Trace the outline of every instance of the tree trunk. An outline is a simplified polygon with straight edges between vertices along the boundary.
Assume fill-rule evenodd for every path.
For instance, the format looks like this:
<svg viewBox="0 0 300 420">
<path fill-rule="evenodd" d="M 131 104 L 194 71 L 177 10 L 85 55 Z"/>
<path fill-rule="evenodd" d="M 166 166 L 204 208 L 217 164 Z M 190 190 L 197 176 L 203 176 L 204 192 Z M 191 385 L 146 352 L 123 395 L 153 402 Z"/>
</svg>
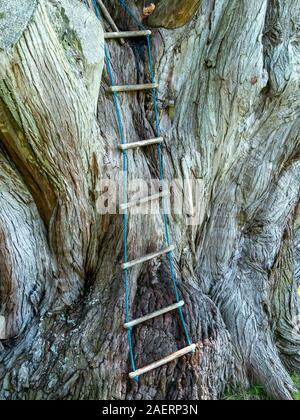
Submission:
<svg viewBox="0 0 300 420">
<path fill-rule="evenodd" d="M 200 210 L 191 220 L 192 211 L 185 204 L 183 214 L 168 214 L 175 251 L 175 273 L 184 303 L 184 313 L 196 352 L 145 375 L 137 383 L 129 380 L 130 365 L 126 332 L 124 328 L 125 296 L 121 266 L 123 255 L 123 215 L 99 212 L 99 203 L 107 198 L 103 189 L 103 180 L 118 181 L 122 167 L 122 155 L 116 146 L 120 141 L 113 99 L 106 89 L 111 84 L 104 66 L 103 31 L 110 30 L 105 20 L 97 21 L 91 0 L 0 0 L 0 51 L 1 69 L 0 92 L 0 315 L 6 322 L 0 345 L 0 399 L 219 399 L 227 385 L 247 386 L 253 382 L 260 382 L 269 394 L 278 399 L 290 399 L 294 388 L 290 374 L 300 368 L 299 301 L 300 186 L 299 127 L 300 3 L 296 0 L 155 0 L 156 11 L 143 23 L 152 29 L 154 63 L 159 84 L 158 97 L 160 124 L 165 140 L 163 151 L 166 180 L 190 180 L 183 196 L 187 203 L 192 182 L 200 179 L 204 190 L 195 198 Z M 166 259 L 162 258 L 130 270 L 130 306 L 133 319 L 174 303 L 171 274 Z M 133 328 L 133 344 L 137 366 L 141 367 L 186 346 L 178 315 L 173 312 Z M 124 42 L 109 41 L 108 45 L 115 79 L 119 85 L 150 82 L 146 42 L 143 38 Z M 119 95 L 127 142 L 155 137 L 152 95 L 144 92 Z M 135 215 L 128 212 L 128 255 L 133 259 L 161 248 L 165 239 L 161 215 Z M 130 180 L 159 178 L 155 148 L 128 152 L 128 174 Z M 136 26 L 116 1 L 104 1 L 121 30 L 136 30 Z M 128 0 L 128 5 L 138 19 L 142 19 L 144 0 Z"/>
</svg>

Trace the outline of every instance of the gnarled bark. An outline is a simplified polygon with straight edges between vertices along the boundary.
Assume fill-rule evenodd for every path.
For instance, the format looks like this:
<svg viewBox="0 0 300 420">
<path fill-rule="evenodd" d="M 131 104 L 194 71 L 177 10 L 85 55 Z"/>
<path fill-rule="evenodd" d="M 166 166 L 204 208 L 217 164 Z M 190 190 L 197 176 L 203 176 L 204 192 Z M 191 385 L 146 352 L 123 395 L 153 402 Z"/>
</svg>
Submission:
<svg viewBox="0 0 300 420">
<path fill-rule="evenodd" d="M 170 28 L 153 29 L 153 51 L 159 84 L 158 97 L 161 128 L 165 138 L 164 159 L 166 179 L 202 179 L 205 188 L 197 225 L 187 227 L 188 212 L 168 216 L 175 245 L 175 270 L 185 307 L 188 328 L 197 347 L 196 353 L 155 371 L 135 383 L 128 381 L 129 363 L 127 338 L 122 326 L 125 311 L 123 281 L 120 266 L 123 245 L 122 215 L 99 214 L 97 204 L 103 178 L 117 180 L 122 167 L 122 157 L 116 147 L 119 137 L 113 101 L 105 89 L 111 83 L 104 70 L 103 30 L 108 30 L 106 21 L 97 21 L 90 1 L 50 0 L 5 2 L 1 0 L 0 19 L 1 38 L 0 123 L 1 158 L 0 179 L 0 276 L 1 286 L 0 315 L 5 316 L 7 340 L 1 341 L 0 394 L 2 399 L 127 399 L 218 399 L 228 384 L 248 385 L 252 380 L 259 381 L 273 397 L 289 400 L 294 389 L 289 372 L 299 370 L 299 332 L 294 324 L 299 314 L 298 278 L 299 266 L 299 84 L 299 35 L 300 7 L 296 0 L 268 0 L 249 2 L 245 0 L 156 1 L 156 11 L 147 21 L 148 25 Z M 165 260 L 135 268 L 130 274 L 130 315 L 135 318 L 174 302 L 171 277 Z M 174 312 L 135 328 L 133 340 L 137 366 L 142 366 L 184 346 L 184 338 L 178 317 Z M 132 40 L 123 45 L 113 41 L 108 45 L 117 84 L 149 82 L 146 43 L 142 40 Z M 139 93 L 119 97 L 127 140 L 134 141 L 155 137 L 153 106 L 151 94 Z M 158 249 L 163 245 L 164 231 L 160 215 L 130 215 L 128 223 L 129 258 L 133 258 Z M 144 150 L 127 154 L 129 178 L 151 179 L 158 176 L 156 152 Z M 105 2 L 121 29 L 134 29 L 134 24 L 116 2 Z M 128 4 L 137 17 L 141 17 L 144 2 L 129 0 Z M 12 20 L 17 23 L 12 32 Z"/>
</svg>

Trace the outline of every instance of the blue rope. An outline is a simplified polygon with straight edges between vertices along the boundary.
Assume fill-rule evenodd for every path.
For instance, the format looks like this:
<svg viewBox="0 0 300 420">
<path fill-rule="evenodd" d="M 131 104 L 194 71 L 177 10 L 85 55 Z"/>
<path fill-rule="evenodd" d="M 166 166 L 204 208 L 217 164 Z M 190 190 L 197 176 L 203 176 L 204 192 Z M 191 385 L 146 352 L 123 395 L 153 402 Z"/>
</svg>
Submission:
<svg viewBox="0 0 300 420">
<path fill-rule="evenodd" d="M 118 128 L 120 137 L 122 144 L 125 144 L 124 128 L 122 122 L 121 111 L 117 93 L 113 91 L 113 96 L 117 117 Z M 126 323 L 130 322 L 129 311 L 129 274 L 128 269 L 124 269 L 125 295 L 125 313 Z M 125 149 L 122 154 L 123 158 L 123 202 L 126 203 L 127 201 L 127 152 Z M 123 216 L 124 244 L 124 263 L 128 263 L 127 242 L 127 225 L 128 219 L 127 210 L 125 207 Z M 132 342 L 132 330 L 133 329 L 129 328 L 127 333 L 128 337 L 128 341 L 130 358 L 132 369 L 134 371 L 136 371 L 134 354 Z M 106 64 L 110 80 L 112 86 L 115 86 L 111 63 L 107 47 L 104 47 L 105 52 Z M 97 17 L 100 19 L 100 14 L 96 0 L 93 0 L 93 2 Z M 138 377 L 133 378 L 138 382 Z"/>
<path fill-rule="evenodd" d="M 97 18 L 100 20 L 100 14 L 99 9 L 97 3 L 97 1 L 95 0 L 93 0 L 93 4 Z"/>
</svg>

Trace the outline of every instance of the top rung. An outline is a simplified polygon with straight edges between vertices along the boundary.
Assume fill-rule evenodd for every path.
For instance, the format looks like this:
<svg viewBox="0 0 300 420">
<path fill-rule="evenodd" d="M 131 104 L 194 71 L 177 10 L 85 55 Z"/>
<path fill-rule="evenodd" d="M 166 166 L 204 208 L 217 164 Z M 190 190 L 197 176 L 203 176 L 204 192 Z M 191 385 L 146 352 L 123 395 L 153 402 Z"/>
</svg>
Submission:
<svg viewBox="0 0 300 420">
<path fill-rule="evenodd" d="M 146 36 L 151 35 L 151 31 L 149 30 L 142 30 L 138 31 L 134 31 L 114 32 L 108 32 L 104 34 L 104 38 L 107 39 L 113 39 L 128 38 L 132 38 Z"/>
</svg>

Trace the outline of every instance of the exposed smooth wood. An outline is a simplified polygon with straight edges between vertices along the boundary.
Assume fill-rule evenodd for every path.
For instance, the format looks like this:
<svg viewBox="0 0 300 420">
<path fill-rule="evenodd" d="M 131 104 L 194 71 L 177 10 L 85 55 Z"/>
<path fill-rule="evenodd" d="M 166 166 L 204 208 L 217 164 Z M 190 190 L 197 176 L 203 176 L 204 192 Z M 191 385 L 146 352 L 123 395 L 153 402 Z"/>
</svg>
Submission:
<svg viewBox="0 0 300 420">
<path fill-rule="evenodd" d="M 166 357 L 147 366 L 130 373 L 129 376 L 132 379 L 136 378 L 157 368 L 162 366 L 187 354 L 194 352 L 196 349 L 196 344 L 193 344 L 176 352 Z"/>
<path fill-rule="evenodd" d="M 163 198 L 169 196 L 169 191 L 165 191 L 163 192 L 157 193 L 147 197 L 138 199 L 127 203 L 123 204 L 120 205 L 120 209 L 123 210 L 135 207 L 141 205 L 146 204 L 152 201 L 158 200 L 161 198 Z"/>
<path fill-rule="evenodd" d="M 162 315 L 175 310 L 179 308 L 184 306 L 184 301 L 180 301 L 180 302 L 174 304 L 157 311 L 154 312 L 145 316 L 139 318 L 130 322 L 124 324 L 124 327 L 127 329 L 131 328 L 142 323 Z"/>
<path fill-rule="evenodd" d="M 2 340 L 6 339 L 6 321 L 4 316 L 0 316 L 0 340 Z"/>
<path fill-rule="evenodd" d="M 173 246 L 171 246 L 161 251 L 150 254 L 147 255 L 135 260 L 131 261 L 127 263 L 124 263 L 123 262 L 122 267 L 124 270 L 132 267 L 136 265 L 141 264 L 143 263 L 159 257 L 168 253 L 174 251 L 175 247 Z"/>
<path fill-rule="evenodd" d="M 149 30 L 143 30 L 139 31 L 133 31 L 113 32 L 108 32 L 104 34 L 104 38 L 107 39 L 111 39 L 128 38 L 141 37 L 149 35 L 151 35 L 151 31 Z"/>
<path fill-rule="evenodd" d="M 116 24 L 112 18 L 110 14 L 105 6 L 101 0 L 97 0 L 97 2 L 105 18 L 106 18 L 110 25 L 113 30 L 118 33 L 119 32 L 120 32 Z M 124 39 L 120 38 L 120 42 L 123 44 L 125 44 L 125 43 Z"/>
<path fill-rule="evenodd" d="M 162 143 L 164 140 L 163 136 L 158 138 L 155 138 L 141 141 L 137 142 L 130 143 L 118 145 L 121 150 L 126 150 L 133 149 L 141 147 L 149 146 L 150 145 Z"/>
<path fill-rule="evenodd" d="M 129 92 L 145 90 L 157 89 L 158 87 L 158 83 L 149 83 L 147 84 L 130 85 L 118 86 L 112 86 L 108 88 L 108 91 L 112 93 L 115 92 Z"/>
</svg>

